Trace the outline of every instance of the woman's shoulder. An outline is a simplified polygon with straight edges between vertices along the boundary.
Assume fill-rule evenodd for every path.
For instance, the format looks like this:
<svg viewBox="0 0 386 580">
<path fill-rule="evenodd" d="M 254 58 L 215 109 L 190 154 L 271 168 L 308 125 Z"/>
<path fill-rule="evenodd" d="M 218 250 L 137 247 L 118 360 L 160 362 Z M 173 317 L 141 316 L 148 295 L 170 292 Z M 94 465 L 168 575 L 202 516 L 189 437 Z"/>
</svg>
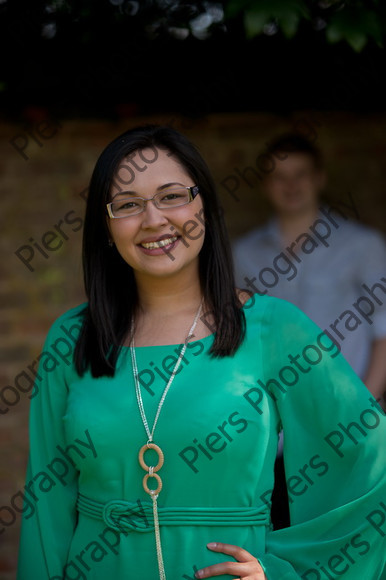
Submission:
<svg viewBox="0 0 386 580">
<path fill-rule="evenodd" d="M 287 328 L 291 325 L 302 326 L 314 325 L 309 318 L 302 310 L 292 303 L 284 299 L 271 296 L 267 294 L 249 293 L 241 290 L 239 296 L 246 319 L 247 325 L 255 323 L 263 323 L 276 328 Z"/>
<path fill-rule="evenodd" d="M 73 336 L 80 331 L 84 315 L 88 305 L 88 302 L 83 302 L 74 307 L 72 307 L 66 310 L 55 319 L 50 326 L 48 334 L 52 337 L 63 335 L 68 336 L 70 332 L 72 337 Z"/>
<path fill-rule="evenodd" d="M 246 339 L 253 342 L 259 337 L 261 347 L 268 358 L 276 356 L 277 352 L 281 351 L 288 354 L 295 348 L 303 349 L 311 345 L 318 345 L 325 350 L 333 353 L 334 358 L 341 349 L 335 342 L 327 330 L 321 328 L 306 314 L 298 307 L 289 301 L 279 298 L 266 295 L 260 295 L 255 293 L 243 305 L 246 323 Z"/>
<path fill-rule="evenodd" d="M 259 312 L 267 310 L 272 311 L 278 309 L 281 311 L 286 310 L 297 310 L 301 312 L 296 306 L 286 300 L 265 294 L 253 293 L 243 289 L 237 289 L 237 294 L 245 314 Z"/>
</svg>

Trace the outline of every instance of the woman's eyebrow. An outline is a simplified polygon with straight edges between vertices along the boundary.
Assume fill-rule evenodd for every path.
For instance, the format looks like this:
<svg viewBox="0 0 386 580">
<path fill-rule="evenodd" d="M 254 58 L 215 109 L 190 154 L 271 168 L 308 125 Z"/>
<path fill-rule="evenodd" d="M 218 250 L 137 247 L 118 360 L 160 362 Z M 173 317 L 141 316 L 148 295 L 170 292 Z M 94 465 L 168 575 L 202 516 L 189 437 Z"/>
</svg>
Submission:
<svg viewBox="0 0 386 580">
<path fill-rule="evenodd" d="M 185 187 L 185 185 L 179 182 L 171 182 L 164 184 L 157 187 L 156 192 L 161 191 L 170 187 L 175 186 Z M 118 192 L 111 198 L 113 199 L 118 196 L 127 196 L 125 195 L 132 196 L 139 196 L 139 193 L 134 190 L 129 190 L 125 191 Z"/>
<path fill-rule="evenodd" d="M 113 200 L 114 199 L 118 196 L 126 196 L 133 195 L 131 196 L 138 195 L 137 192 L 128 190 L 129 191 L 122 191 L 118 192 L 114 195 L 113 195 L 111 199 Z"/>
<path fill-rule="evenodd" d="M 185 185 L 179 182 L 171 182 L 164 184 L 158 187 L 156 191 L 159 191 L 168 188 L 172 186 L 179 185 L 177 186 L 185 187 Z"/>
</svg>

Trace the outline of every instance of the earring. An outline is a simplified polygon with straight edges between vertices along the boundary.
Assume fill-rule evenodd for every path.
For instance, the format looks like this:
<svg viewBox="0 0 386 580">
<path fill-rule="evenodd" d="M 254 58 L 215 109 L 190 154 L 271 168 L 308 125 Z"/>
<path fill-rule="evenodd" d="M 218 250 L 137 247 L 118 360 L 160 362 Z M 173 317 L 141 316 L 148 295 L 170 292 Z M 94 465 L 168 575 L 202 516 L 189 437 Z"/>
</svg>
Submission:
<svg viewBox="0 0 386 580">
<path fill-rule="evenodd" d="M 109 247 L 113 247 L 114 243 L 110 238 L 108 242 Z"/>
</svg>

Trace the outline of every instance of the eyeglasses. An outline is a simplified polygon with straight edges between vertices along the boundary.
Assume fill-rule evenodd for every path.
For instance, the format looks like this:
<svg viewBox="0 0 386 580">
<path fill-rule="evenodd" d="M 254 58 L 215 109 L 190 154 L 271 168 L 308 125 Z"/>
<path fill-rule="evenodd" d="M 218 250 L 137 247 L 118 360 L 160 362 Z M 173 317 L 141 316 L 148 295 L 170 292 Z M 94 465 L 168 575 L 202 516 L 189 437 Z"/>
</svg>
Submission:
<svg viewBox="0 0 386 580">
<path fill-rule="evenodd" d="M 158 209 L 171 209 L 188 204 L 193 201 L 200 192 L 199 187 L 195 185 L 186 187 L 166 189 L 155 194 L 152 198 L 146 199 L 142 197 L 131 197 L 117 200 L 106 204 L 108 214 L 110 218 L 123 218 L 133 216 L 142 213 L 145 209 L 148 202 L 152 201 Z"/>
</svg>

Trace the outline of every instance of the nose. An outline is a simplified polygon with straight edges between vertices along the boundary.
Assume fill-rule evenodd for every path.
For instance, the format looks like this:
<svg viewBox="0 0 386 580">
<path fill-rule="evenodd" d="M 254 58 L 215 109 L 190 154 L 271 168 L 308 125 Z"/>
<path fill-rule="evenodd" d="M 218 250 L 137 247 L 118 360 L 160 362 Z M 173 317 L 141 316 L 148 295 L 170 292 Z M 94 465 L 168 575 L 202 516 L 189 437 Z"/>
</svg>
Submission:
<svg viewBox="0 0 386 580">
<path fill-rule="evenodd" d="M 168 223 L 168 218 L 164 215 L 164 211 L 157 208 L 153 202 L 154 201 L 148 201 L 142 214 L 142 228 L 147 229 L 155 229 Z"/>
<path fill-rule="evenodd" d="M 292 192 L 295 191 L 299 188 L 299 179 L 296 177 L 288 177 L 285 183 L 286 189 Z"/>
</svg>

